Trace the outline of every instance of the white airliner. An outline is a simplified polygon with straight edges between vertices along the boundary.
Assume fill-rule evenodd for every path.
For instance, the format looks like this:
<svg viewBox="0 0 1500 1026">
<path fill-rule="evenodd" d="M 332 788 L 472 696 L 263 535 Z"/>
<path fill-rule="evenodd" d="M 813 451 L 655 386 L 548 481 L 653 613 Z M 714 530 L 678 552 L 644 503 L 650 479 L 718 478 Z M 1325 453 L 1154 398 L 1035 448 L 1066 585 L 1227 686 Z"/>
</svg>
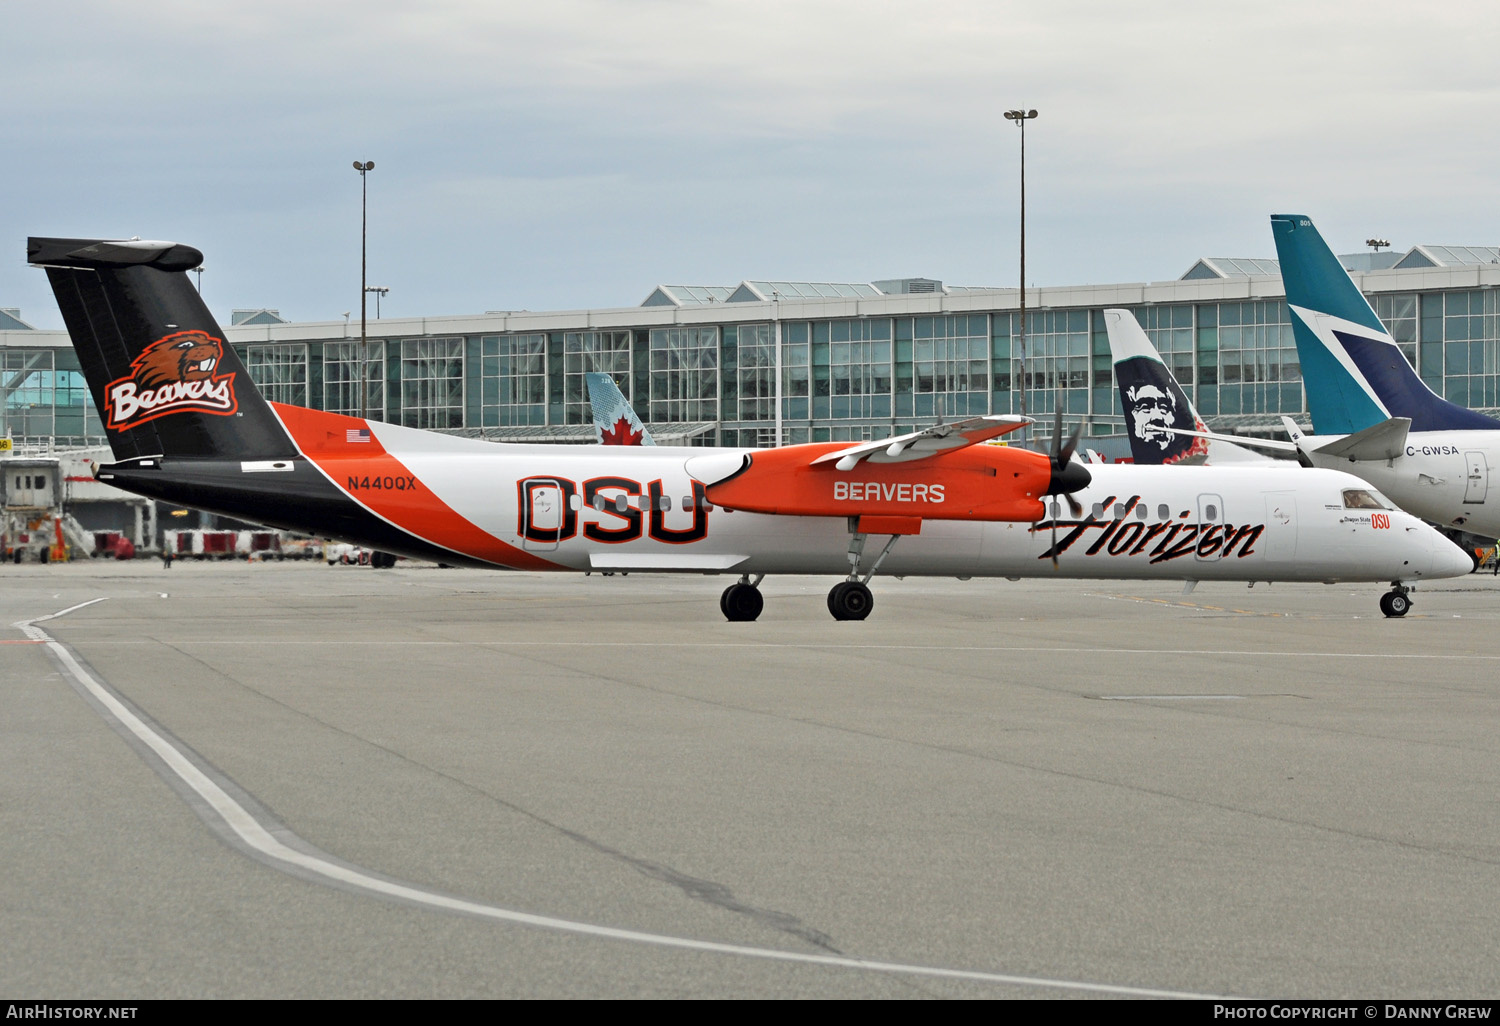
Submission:
<svg viewBox="0 0 1500 1026">
<path fill-rule="evenodd" d="M 198 250 L 168 242 L 32 238 L 28 260 L 45 267 L 105 426 L 117 462 L 98 468 L 99 479 L 140 494 L 287 529 L 330 536 L 386 552 L 468 566 L 545 571 L 629 570 L 739 575 L 720 600 L 729 620 L 755 620 L 764 605 L 757 585 L 766 574 L 826 574 L 845 578 L 829 593 L 828 606 L 836 620 L 864 619 L 873 604 L 868 582 L 878 572 L 899 575 L 1262 581 L 1393 582 L 1381 606 L 1403 614 L 1412 583 L 1468 573 L 1469 558 L 1425 524 L 1397 510 L 1364 482 L 1335 470 L 1287 475 L 1276 469 L 1083 466 L 1055 430 L 1051 455 L 982 443 L 1025 424 L 1019 417 L 976 417 L 877 442 L 806 444 L 771 449 L 501 445 L 264 401 L 184 272 L 203 262 Z"/>
<path fill-rule="evenodd" d="M 1230 439 L 1207 432 L 1202 424 L 1173 426 L 1177 437 L 1197 436 L 1215 447 L 1227 443 L 1293 452 L 1304 465 L 1347 470 L 1375 486 L 1404 509 L 1434 523 L 1490 541 L 1500 535 L 1500 493 L 1488 486 L 1500 458 L 1500 422 L 1441 399 L 1420 379 L 1309 218 L 1301 215 L 1273 215 L 1271 220 L 1307 397 L 1316 433 L 1304 434 L 1290 418 L 1282 417 L 1292 442 L 1244 438 Z"/>
<path fill-rule="evenodd" d="M 1500 495 L 1488 486 L 1500 452 L 1500 422 L 1439 398 L 1418 376 L 1307 216 L 1272 214 L 1271 221 L 1315 434 L 1306 437 L 1289 424 L 1296 449 L 1313 465 L 1350 470 L 1388 494 L 1406 510 L 1432 521 L 1492 540 L 1500 534 Z"/>
</svg>

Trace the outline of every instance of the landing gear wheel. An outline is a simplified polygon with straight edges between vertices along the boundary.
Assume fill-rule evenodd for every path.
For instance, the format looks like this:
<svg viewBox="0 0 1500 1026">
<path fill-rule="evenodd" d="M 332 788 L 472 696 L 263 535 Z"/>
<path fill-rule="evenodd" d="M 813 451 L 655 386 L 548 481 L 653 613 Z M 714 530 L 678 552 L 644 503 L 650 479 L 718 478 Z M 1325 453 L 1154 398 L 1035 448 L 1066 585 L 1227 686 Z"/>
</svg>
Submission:
<svg viewBox="0 0 1500 1026">
<path fill-rule="evenodd" d="M 833 587 L 828 596 L 828 609 L 836 620 L 863 620 L 868 616 L 873 606 L 873 597 L 867 585 L 857 581 L 845 581 Z"/>
<path fill-rule="evenodd" d="M 1389 592 L 1382 596 L 1379 604 L 1381 612 L 1388 618 L 1397 618 L 1404 617 L 1410 609 L 1411 602 L 1406 594 L 1399 592 Z"/>
<path fill-rule="evenodd" d="M 738 583 L 725 589 L 721 596 L 720 607 L 726 619 L 731 622 L 746 622 L 755 621 L 763 610 L 764 600 L 758 589 L 750 584 Z"/>
</svg>

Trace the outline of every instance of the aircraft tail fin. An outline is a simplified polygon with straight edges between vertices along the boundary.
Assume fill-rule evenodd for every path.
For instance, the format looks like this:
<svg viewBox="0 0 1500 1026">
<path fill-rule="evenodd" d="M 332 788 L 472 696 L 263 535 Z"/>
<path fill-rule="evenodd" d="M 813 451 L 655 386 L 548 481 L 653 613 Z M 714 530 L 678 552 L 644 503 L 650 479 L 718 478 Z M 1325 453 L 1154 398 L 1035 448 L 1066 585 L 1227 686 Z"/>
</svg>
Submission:
<svg viewBox="0 0 1500 1026">
<path fill-rule="evenodd" d="M 633 409 L 613 380 L 607 374 L 590 372 L 585 374 L 585 381 L 593 413 L 593 418 L 597 442 L 606 445 L 655 445 L 654 441 Z"/>
<path fill-rule="evenodd" d="M 1353 434 L 1395 417 L 1411 418 L 1413 431 L 1500 428 L 1499 422 L 1440 398 L 1420 379 L 1309 218 L 1303 215 L 1272 215 L 1271 222 L 1311 416 L 1318 434 Z"/>
<path fill-rule="evenodd" d="M 1173 434 L 1170 429 L 1202 432 L 1207 430 L 1197 411 L 1129 309 L 1106 309 L 1104 313 L 1118 388 L 1134 461 L 1146 465 L 1258 460 L 1262 457 L 1229 443 L 1191 435 Z"/>
<path fill-rule="evenodd" d="M 202 253 L 190 247 L 167 242 L 29 238 L 28 262 L 45 268 L 116 460 L 153 456 L 290 458 L 297 451 L 189 280 L 186 272 L 202 263 Z"/>
</svg>

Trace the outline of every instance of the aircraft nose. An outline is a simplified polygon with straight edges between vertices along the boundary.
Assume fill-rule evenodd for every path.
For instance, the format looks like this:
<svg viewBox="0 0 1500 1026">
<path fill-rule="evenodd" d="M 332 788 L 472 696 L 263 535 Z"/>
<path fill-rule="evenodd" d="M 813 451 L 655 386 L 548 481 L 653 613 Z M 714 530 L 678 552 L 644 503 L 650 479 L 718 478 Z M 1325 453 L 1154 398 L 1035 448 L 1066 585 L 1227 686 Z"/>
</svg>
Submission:
<svg viewBox="0 0 1500 1026">
<path fill-rule="evenodd" d="M 1474 570 L 1474 560 L 1467 552 L 1443 536 L 1434 532 L 1437 536 L 1433 546 L 1433 566 L 1431 577 L 1454 577 L 1467 575 Z"/>
</svg>

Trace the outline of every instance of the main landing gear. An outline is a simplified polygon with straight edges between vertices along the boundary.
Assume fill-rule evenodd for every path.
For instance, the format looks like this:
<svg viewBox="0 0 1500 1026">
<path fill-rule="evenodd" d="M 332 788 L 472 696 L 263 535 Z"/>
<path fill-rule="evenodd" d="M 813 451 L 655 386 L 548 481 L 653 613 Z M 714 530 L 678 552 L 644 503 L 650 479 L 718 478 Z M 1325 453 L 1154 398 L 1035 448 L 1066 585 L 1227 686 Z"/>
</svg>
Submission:
<svg viewBox="0 0 1500 1026">
<path fill-rule="evenodd" d="M 752 582 L 747 574 L 742 576 L 740 582 L 730 586 L 722 593 L 720 607 L 727 621 L 734 622 L 755 621 L 763 610 L 764 599 L 757 587 L 765 575 L 756 575 Z"/>
<path fill-rule="evenodd" d="M 869 570 L 861 576 L 860 569 L 867 534 L 858 530 L 857 522 L 851 519 L 851 538 L 847 555 L 852 570 L 846 579 L 833 587 L 829 593 L 827 603 L 830 614 L 837 620 L 865 620 L 873 609 L 873 596 L 867 584 L 901 536 L 893 533 Z M 738 582 L 725 589 L 720 598 L 721 612 L 729 622 L 755 621 L 763 610 L 764 600 L 758 588 L 765 575 L 744 574 Z"/>
<path fill-rule="evenodd" d="M 1379 603 L 1380 610 L 1387 618 L 1397 618 L 1404 617 L 1410 609 L 1411 603 L 1409 596 L 1410 589 L 1398 582 L 1393 582 L 1393 590 L 1382 596 Z"/>
<path fill-rule="evenodd" d="M 851 517 L 851 536 L 848 552 L 848 558 L 851 568 L 849 576 L 830 590 L 827 601 L 829 611 L 836 620 L 865 620 L 873 609 L 873 596 L 868 586 L 868 581 L 873 578 L 880 565 L 894 547 L 901 535 L 892 534 L 869 571 L 860 578 L 860 564 L 868 535 L 858 530 L 858 521 Z"/>
<path fill-rule="evenodd" d="M 867 585 L 857 580 L 846 580 L 833 587 L 829 593 L 827 601 L 828 608 L 833 617 L 838 620 L 864 620 L 869 614 L 873 605 L 873 595 Z"/>
</svg>

